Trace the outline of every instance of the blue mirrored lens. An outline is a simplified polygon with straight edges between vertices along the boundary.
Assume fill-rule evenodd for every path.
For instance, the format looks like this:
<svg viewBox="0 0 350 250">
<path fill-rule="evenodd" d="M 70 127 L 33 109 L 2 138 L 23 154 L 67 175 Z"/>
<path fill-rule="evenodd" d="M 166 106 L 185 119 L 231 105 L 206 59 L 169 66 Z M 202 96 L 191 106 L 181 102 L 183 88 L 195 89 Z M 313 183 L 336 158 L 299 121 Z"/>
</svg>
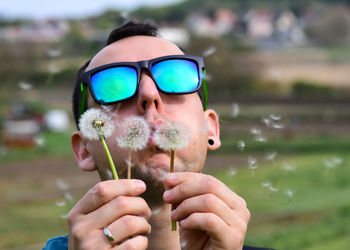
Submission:
<svg viewBox="0 0 350 250">
<path fill-rule="evenodd" d="M 133 68 L 120 66 L 122 67 L 111 68 L 95 73 L 91 78 L 91 84 L 96 98 L 100 101 L 105 103 L 119 101 L 133 96 L 136 91 L 137 85 L 137 71 Z"/>
<path fill-rule="evenodd" d="M 183 59 L 171 59 L 163 61 L 157 63 L 152 66 L 152 73 L 155 80 L 158 86 L 162 91 L 170 93 L 185 93 L 190 92 L 196 90 L 199 84 L 199 79 L 198 68 L 195 62 L 189 60 Z"/>
</svg>

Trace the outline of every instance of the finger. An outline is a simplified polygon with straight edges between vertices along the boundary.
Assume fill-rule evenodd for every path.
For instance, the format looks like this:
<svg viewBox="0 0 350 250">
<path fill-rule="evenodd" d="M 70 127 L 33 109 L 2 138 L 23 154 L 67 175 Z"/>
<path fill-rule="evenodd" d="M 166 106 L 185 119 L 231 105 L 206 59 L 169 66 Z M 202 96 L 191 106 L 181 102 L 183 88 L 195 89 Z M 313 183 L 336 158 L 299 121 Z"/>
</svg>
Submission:
<svg viewBox="0 0 350 250">
<path fill-rule="evenodd" d="M 146 190 L 146 186 L 144 182 L 140 180 L 124 180 L 117 180 L 119 181 L 112 180 L 101 182 L 97 184 L 91 189 L 88 192 L 76 205 L 72 210 L 71 214 L 79 213 L 77 214 L 87 214 L 95 210 L 104 204 L 118 196 L 122 195 L 135 196 L 139 195 Z"/>
<path fill-rule="evenodd" d="M 187 198 L 200 195 L 207 193 L 211 193 L 215 195 L 225 202 L 232 209 L 238 206 L 246 207 L 246 202 L 239 196 L 231 190 L 223 183 L 217 179 L 211 176 L 198 173 L 191 173 L 188 172 L 184 173 L 179 173 L 171 174 L 167 176 L 163 183 L 166 189 L 168 189 L 163 196 L 164 201 L 168 203 L 178 203 Z"/>
<path fill-rule="evenodd" d="M 139 235 L 140 236 L 137 236 L 124 242 L 120 245 L 113 248 L 113 249 L 120 250 L 141 249 L 139 250 L 146 249 L 148 245 L 148 241 L 147 237 Z"/>
<path fill-rule="evenodd" d="M 213 194 L 205 194 L 203 195 L 197 196 L 189 198 L 181 202 L 176 208 L 176 209 L 171 212 L 171 218 L 176 221 L 183 220 L 191 214 L 200 212 L 201 213 L 214 213 L 220 218 L 229 226 L 233 226 L 236 221 L 235 214 L 232 209 L 229 208 L 227 204 Z"/>
<path fill-rule="evenodd" d="M 86 215 L 86 220 L 89 221 L 94 228 L 102 228 L 123 216 L 128 214 L 133 215 L 143 216 L 149 218 L 151 215 L 151 211 L 144 199 L 137 197 L 122 196 L 118 196 L 118 197 L 105 204 L 94 211 Z"/>
<path fill-rule="evenodd" d="M 108 228 L 109 230 L 113 236 L 116 242 L 121 242 L 130 237 L 139 234 L 148 235 L 151 231 L 151 227 L 147 221 L 147 220 L 141 217 L 137 216 L 136 216 L 127 215 L 122 217 L 118 220 L 109 225 Z"/>
</svg>

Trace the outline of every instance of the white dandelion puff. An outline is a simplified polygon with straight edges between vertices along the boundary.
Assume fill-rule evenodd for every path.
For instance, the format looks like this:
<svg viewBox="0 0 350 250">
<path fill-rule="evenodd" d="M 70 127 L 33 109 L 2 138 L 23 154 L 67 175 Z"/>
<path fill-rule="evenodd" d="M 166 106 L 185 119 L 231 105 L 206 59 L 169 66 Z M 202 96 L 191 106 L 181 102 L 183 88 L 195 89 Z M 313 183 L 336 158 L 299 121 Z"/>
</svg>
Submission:
<svg viewBox="0 0 350 250">
<path fill-rule="evenodd" d="M 99 140 L 101 135 L 100 136 L 100 131 L 104 137 L 107 138 L 111 136 L 113 132 L 114 128 L 114 123 L 106 112 L 102 110 L 94 108 L 90 108 L 92 109 L 87 110 L 82 116 L 79 121 L 79 127 L 84 137 L 90 140 Z M 97 126 L 97 121 L 100 125 L 101 126 Z"/>
<path fill-rule="evenodd" d="M 129 117 L 120 125 L 122 129 L 122 136 L 116 139 L 120 147 L 130 150 L 134 150 L 135 151 L 143 149 L 147 145 L 150 134 L 150 130 L 148 124 L 143 118 L 139 117 Z"/>
<path fill-rule="evenodd" d="M 190 137 L 190 132 L 188 128 L 183 125 L 179 123 L 171 122 L 167 122 L 169 123 L 164 123 L 155 131 L 154 136 L 154 140 L 157 145 L 162 149 L 167 151 L 174 150 L 179 150 L 184 147 L 189 143 Z"/>
</svg>

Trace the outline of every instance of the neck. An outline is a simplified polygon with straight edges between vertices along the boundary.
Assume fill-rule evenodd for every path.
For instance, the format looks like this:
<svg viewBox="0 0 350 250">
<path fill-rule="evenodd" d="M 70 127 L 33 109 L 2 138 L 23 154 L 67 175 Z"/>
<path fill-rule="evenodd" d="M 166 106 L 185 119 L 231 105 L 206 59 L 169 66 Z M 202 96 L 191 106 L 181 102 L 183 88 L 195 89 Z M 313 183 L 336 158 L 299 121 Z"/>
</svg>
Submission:
<svg viewBox="0 0 350 250">
<path fill-rule="evenodd" d="M 171 205 L 166 204 L 156 207 L 152 207 L 152 216 L 150 219 L 150 223 L 152 228 L 151 233 L 148 238 L 149 242 L 148 243 L 148 249 L 153 249 L 176 250 L 180 249 L 180 244 L 179 231 L 171 231 L 171 218 L 170 220 Z"/>
</svg>

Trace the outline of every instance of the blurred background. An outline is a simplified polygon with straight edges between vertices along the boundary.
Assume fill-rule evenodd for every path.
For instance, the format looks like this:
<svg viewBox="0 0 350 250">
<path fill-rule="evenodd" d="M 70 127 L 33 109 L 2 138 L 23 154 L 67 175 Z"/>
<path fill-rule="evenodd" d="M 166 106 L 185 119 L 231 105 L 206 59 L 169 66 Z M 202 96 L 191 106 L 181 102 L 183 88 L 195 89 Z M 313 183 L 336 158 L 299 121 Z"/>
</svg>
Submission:
<svg viewBox="0 0 350 250">
<path fill-rule="evenodd" d="M 55 3 L 46 1 L 17 1 L 1 0 L 0 5 L 0 249 L 40 249 L 48 238 L 67 233 L 66 215 L 78 199 L 98 181 L 97 174 L 80 172 L 75 162 L 70 146 L 70 135 L 75 129 L 70 109 L 72 88 L 77 69 L 103 46 L 109 32 L 131 18 L 155 22 L 162 27 L 161 35 L 183 47 L 190 54 L 203 56 L 208 73 L 209 103 L 220 114 L 222 147 L 217 152 L 210 152 L 205 171 L 218 177 L 237 193 L 245 198 L 252 215 L 245 244 L 283 249 L 350 249 L 350 32 L 350 0 L 271 1 L 236 0 L 98 1 L 59 1 Z"/>
</svg>

